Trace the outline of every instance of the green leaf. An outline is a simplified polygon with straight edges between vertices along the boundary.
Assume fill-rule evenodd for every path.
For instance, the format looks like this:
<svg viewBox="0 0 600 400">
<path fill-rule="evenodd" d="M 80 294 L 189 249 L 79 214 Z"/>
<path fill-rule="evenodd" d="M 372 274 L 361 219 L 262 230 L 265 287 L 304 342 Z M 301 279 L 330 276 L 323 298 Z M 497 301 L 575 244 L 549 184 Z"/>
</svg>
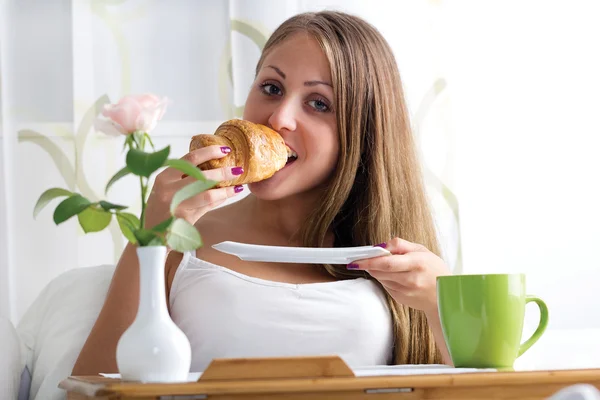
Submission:
<svg viewBox="0 0 600 400">
<path fill-rule="evenodd" d="M 138 229 L 133 232 L 137 240 L 141 246 L 147 246 L 153 239 L 157 237 L 156 233 L 146 229 Z"/>
<path fill-rule="evenodd" d="M 116 214 L 118 218 L 122 220 L 124 224 L 126 224 L 131 230 L 132 231 L 139 229 L 141 225 L 139 218 L 135 215 L 130 213 L 118 212 Z"/>
<path fill-rule="evenodd" d="M 133 232 L 140 228 L 140 221 L 138 217 L 133 214 L 129 213 L 125 213 L 117 212 L 116 215 L 118 223 L 122 233 L 131 243 L 137 243 L 137 240 Z"/>
<path fill-rule="evenodd" d="M 170 146 L 167 147 L 157 152 L 149 153 L 136 149 L 130 149 L 127 154 L 126 159 L 126 163 L 132 173 L 139 176 L 148 177 L 154 172 L 162 166 L 167 159 L 170 151 Z"/>
<path fill-rule="evenodd" d="M 91 205 L 90 201 L 79 194 L 73 194 L 73 195 L 64 200 L 59 204 L 55 210 L 53 217 L 55 224 L 59 225 L 61 223 L 66 221 L 73 216 L 81 212 Z"/>
<path fill-rule="evenodd" d="M 102 200 L 99 203 L 103 210 L 107 211 L 114 210 L 122 210 L 127 208 L 127 206 L 125 206 L 119 205 Z"/>
<path fill-rule="evenodd" d="M 61 188 L 52 188 L 45 191 L 40 197 L 36 203 L 33 214 L 34 218 L 36 218 L 40 211 L 52 200 L 58 197 L 65 196 L 70 196 L 74 194 L 72 192 Z"/>
<path fill-rule="evenodd" d="M 177 159 L 169 159 L 165 161 L 164 166 L 168 166 L 176 169 L 180 171 L 201 181 L 207 181 L 201 170 L 189 162 L 185 160 Z"/>
<path fill-rule="evenodd" d="M 174 218 L 175 217 L 171 217 L 164 221 L 163 221 L 152 228 L 151 229 L 152 231 L 161 233 L 166 231 L 168 229 L 172 222 Z"/>
<path fill-rule="evenodd" d="M 96 232 L 102 231 L 104 229 L 109 225 L 113 214 L 103 209 L 99 209 L 94 207 L 88 207 L 78 214 L 78 219 L 81 226 L 85 233 Z"/>
<path fill-rule="evenodd" d="M 132 171 L 126 166 L 116 173 L 110 180 L 107 185 L 105 189 L 105 194 L 106 194 L 111 186 L 117 181 L 123 177 L 131 173 Z"/>
<path fill-rule="evenodd" d="M 182 252 L 194 250 L 202 246 L 202 242 L 201 237 L 196 228 L 185 220 L 178 217 L 173 223 L 167 235 L 167 243 L 170 248 L 177 251 Z"/>
<path fill-rule="evenodd" d="M 171 202 L 170 211 L 173 215 L 175 211 L 180 203 L 213 187 L 218 183 L 214 181 L 206 180 L 204 181 L 197 181 L 190 184 L 177 191 L 173 197 Z"/>
</svg>

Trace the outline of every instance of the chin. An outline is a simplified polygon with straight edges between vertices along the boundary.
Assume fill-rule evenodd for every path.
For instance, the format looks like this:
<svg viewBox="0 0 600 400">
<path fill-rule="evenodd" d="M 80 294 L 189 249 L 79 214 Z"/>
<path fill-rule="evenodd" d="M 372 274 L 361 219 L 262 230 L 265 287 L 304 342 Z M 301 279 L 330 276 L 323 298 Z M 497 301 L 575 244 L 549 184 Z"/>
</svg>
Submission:
<svg viewBox="0 0 600 400">
<path fill-rule="evenodd" d="M 287 181 L 283 181 L 277 182 L 271 178 L 264 181 L 253 183 L 248 185 L 249 191 L 258 199 L 266 201 L 276 201 L 299 196 L 306 197 L 307 200 L 313 198 L 321 189 L 307 184 L 307 181 L 301 182 L 297 179 L 291 179 Z"/>
<path fill-rule="evenodd" d="M 294 194 L 289 191 L 285 186 L 285 181 L 278 184 L 272 181 L 272 177 L 268 179 L 263 181 L 252 183 L 247 185 L 250 192 L 258 199 L 271 201 L 280 200 L 290 196 Z"/>
<path fill-rule="evenodd" d="M 299 195 L 307 195 L 319 190 L 318 187 L 322 186 L 326 180 L 324 177 L 316 176 L 307 171 L 302 162 L 294 161 L 276 173 L 271 178 L 258 182 L 248 184 L 248 188 L 255 197 L 262 200 L 275 201 Z M 314 182 L 322 182 L 319 184 Z"/>
<path fill-rule="evenodd" d="M 248 184 L 248 189 L 258 198 L 264 200 L 279 200 L 294 194 L 297 185 L 290 185 L 291 182 L 295 182 L 298 181 L 291 176 L 290 177 L 291 167 L 295 167 L 295 162 L 288 165 L 281 170 L 275 173 L 272 177 L 262 181 Z"/>
<path fill-rule="evenodd" d="M 285 179 L 281 179 L 275 175 L 275 176 L 266 180 L 254 183 L 248 184 L 249 191 L 257 198 L 262 200 L 271 201 L 283 200 L 283 199 L 292 197 L 310 191 L 310 188 L 306 188 L 302 183 L 306 183 L 292 177 Z"/>
</svg>

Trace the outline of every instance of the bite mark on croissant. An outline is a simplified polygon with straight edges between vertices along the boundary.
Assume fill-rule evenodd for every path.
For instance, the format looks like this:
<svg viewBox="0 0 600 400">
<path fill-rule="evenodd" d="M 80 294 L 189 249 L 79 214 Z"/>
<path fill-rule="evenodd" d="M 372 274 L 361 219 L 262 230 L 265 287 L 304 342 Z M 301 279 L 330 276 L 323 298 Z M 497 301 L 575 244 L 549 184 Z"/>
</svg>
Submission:
<svg viewBox="0 0 600 400">
<path fill-rule="evenodd" d="M 201 134 L 193 136 L 189 147 L 190 151 L 212 145 L 227 146 L 231 148 L 231 152 L 223 158 L 210 160 L 197 166 L 202 170 L 240 166 L 245 170 L 243 174 L 233 180 L 220 182 L 216 187 L 224 187 L 258 182 L 269 178 L 286 165 L 288 158 L 297 155 L 285 143 L 282 137 L 276 132 L 266 126 L 239 119 L 232 119 L 221 124 L 213 134 Z"/>
</svg>

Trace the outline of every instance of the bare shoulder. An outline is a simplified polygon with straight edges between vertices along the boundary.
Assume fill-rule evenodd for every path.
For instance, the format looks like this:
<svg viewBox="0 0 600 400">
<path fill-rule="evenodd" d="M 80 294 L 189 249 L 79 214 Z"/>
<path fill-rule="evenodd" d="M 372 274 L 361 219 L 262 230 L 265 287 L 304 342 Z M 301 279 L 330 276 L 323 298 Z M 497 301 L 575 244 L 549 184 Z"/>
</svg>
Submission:
<svg viewBox="0 0 600 400">
<path fill-rule="evenodd" d="M 231 231 L 231 227 L 234 226 L 235 216 L 237 211 L 236 202 L 229 205 L 212 210 L 204 215 L 196 222 L 195 226 L 202 238 L 203 246 L 204 247 L 217 243 L 225 236 L 227 236 L 227 232 Z M 166 282 L 171 282 L 183 258 L 183 254 L 175 251 L 170 251 L 166 264 L 167 274 L 170 279 Z"/>
</svg>

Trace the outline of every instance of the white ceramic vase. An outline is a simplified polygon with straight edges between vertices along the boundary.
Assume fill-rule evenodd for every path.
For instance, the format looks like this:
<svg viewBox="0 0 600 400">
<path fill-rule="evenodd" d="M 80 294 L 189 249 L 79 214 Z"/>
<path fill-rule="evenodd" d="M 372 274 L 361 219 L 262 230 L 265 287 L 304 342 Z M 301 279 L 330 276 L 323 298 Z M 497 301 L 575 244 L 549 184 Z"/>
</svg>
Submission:
<svg viewBox="0 0 600 400">
<path fill-rule="evenodd" d="M 182 382 L 187 380 L 191 362 L 191 347 L 188 338 L 171 319 L 167 308 L 165 286 L 165 271 L 166 247 L 162 246 L 137 247 L 137 252 L 140 269 L 140 295 L 138 312 L 133 323 L 123 334 L 118 342 L 116 354 L 118 369 L 122 379 L 129 381 L 152 382 Z"/>
</svg>

